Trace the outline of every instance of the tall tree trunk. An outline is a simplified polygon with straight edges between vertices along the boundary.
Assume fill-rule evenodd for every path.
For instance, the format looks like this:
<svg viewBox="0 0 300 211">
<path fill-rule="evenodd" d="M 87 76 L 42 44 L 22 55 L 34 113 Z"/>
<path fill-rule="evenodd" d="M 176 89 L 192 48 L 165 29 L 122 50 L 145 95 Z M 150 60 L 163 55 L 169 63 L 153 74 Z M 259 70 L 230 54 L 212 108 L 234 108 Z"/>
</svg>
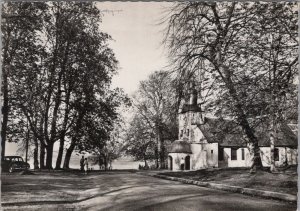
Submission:
<svg viewBox="0 0 300 211">
<path fill-rule="evenodd" d="M 107 157 L 108 156 L 104 155 L 104 161 L 105 171 L 107 171 L 107 164 L 108 166 L 107 158 Z"/>
<path fill-rule="evenodd" d="M 66 153 L 63 167 L 64 169 L 68 169 L 69 168 L 69 164 L 71 156 L 75 148 L 77 141 L 79 132 L 82 126 L 82 120 L 84 116 L 85 111 L 81 111 L 78 116 L 77 119 L 75 130 L 74 138 L 72 138 L 71 143 Z M 85 105 L 88 103 L 86 100 Z"/>
<path fill-rule="evenodd" d="M 159 163 L 158 168 L 163 169 L 165 168 L 165 159 L 164 144 L 162 138 L 162 132 L 160 128 L 158 128 L 157 131 L 157 135 L 158 151 L 159 160 L 158 165 Z"/>
<path fill-rule="evenodd" d="M 76 143 L 74 139 L 73 138 L 69 147 L 66 152 L 65 158 L 63 166 L 64 169 L 69 169 L 69 165 L 72 153 L 75 148 L 75 143 Z"/>
<path fill-rule="evenodd" d="M 148 165 L 146 155 L 144 155 L 145 169 L 148 169 Z"/>
<path fill-rule="evenodd" d="M 270 133 L 270 163 L 271 163 L 270 167 L 270 171 L 273 172 L 275 171 L 275 166 L 274 151 L 275 147 L 274 146 L 274 142 L 275 138 L 273 133 Z"/>
<path fill-rule="evenodd" d="M 35 146 L 33 155 L 34 159 L 34 169 L 39 169 L 38 153 L 38 142 L 37 138 L 34 138 L 34 146 Z"/>
<path fill-rule="evenodd" d="M 275 148 L 275 140 L 277 137 L 278 132 L 277 129 L 278 126 L 276 116 L 274 113 L 274 111 L 272 111 L 271 127 L 270 129 L 271 131 L 269 137 L 270 135 L 270 166 L 270 170 L 271 172 L 275 172 L 277 171 L 275 165 L 275 158 L 274 154 Z"/>
<path fill-rule="evenodd" d="M 157 170 L 159 167 L 159 155 L 158 151 L 159 145 L 158 147 L 159 143 L 158 145 L 158 139 L 157 142 L 155 149 L 155 163 Z"/>
<path fill-rule="evenodd" d="M 52 164 L 53 152 L 53 148 L 54 144 L 55 143 L 52 142 L 48 143 L 48 144 L 46 148 L 47 152 L 46 161 L 46 168 L 50 170 L 51 169 L 53 169 Z"/>
<path fill-rule="evenodd" d="M 229 16 L 228 21 L 225 27 L 220 24 L 219 18 L 215 12 L 214 15 L 216 19 L 216 23 L 218 27 L 218 34 L 222 35 L 215 45 L 215 49 L 211 53 L 210 57 L 212 62 L 215 66 L 216 70 L 219 74 L 225 84 L 225 86 L 228 90 L 234 104 L 236 110 L 239 123 L 247 137 L 249 143 L 248 143 L 250 155 L 252 156 L 252 161 L 251 168 L 250 172 L 255 172 L 257 168 L 262 168 L 262 164 L 260 156 L 260 151 L 257 138 L 254 133 L 253 129 L 251 128 L 239 97 L 236 89 L 232 80 L 232 72 L 226 64 L 223 57 L 222 53 L 222 47 L 225 43 L 224 37 L 226 37 L 233 12 L 235 7 L 235 3 L 234 2 L 229 11 Z M 212 9 L 216 9 L 216 5 L 212 5 Z"/>
<path fill-rule="evenodd" d="M 60 144 L 59 148 L 58 155 L 56 162 L 56 166 L 55 169 L 59 169 L 61 168 L 61 164 L 63 155 L 64 143 L 64 138 L 61 138 L 60 140 Z"/>
<path fill-rule="evenodd" d="M 9 47 L 11 42 L 11 38 L 10 40 L 12 29 L 8 28 L 2 39 L 4 40 L 3 44 L 3 48 L 2 69 L 2 85 L 0 81 L 1 88 L 0 86 L 3 96 L 2 115 L 3 117 L 1 125 L 1 159 L 3 160 L 5 155 L 6 141 L 7 126 L 8 122 L 9 106 L 9 98 L 8 91 L 9 93 L 8 82 L 8 72 L 10 67 L 9 63 L 10 65 L 12 58 L 12 51 L 9 58 Z M 2 23 L 6 24 L 7 19 L 4 19 Z"/>
<path fill-rule="evenodd" d="M 45 148 L 46 148 L 44 143 L 42 142 L 41 141 L 40 150 L 40 169 L 45 169 Z"/>
<path fill-rule="evenodd" d="M 63 153 L 65 138 L 66 130 L 69 117 L 69 104 L 71 89 L 69 86 L 69 88 L 66 95 L 66 107 L 64 117 L 63 123 L 62 134 L 60 138 L 60 144 L 59 148 L 58 155 L 56 163 L 56 169 L 60 169 L 63 155 Z M 66 90 L 66 85 L 65 88 Z"/>
<path fill-rule="evenodd" d="M 161 156 L 162 168 L 165 169 L 166 169 L 166 165 L 167 167 L 166 163 L 165 148 L 164 140 L 162 140 L 161 143 Z"/>
<path fill-rule="evenodd" d="M 3 67 L 3 82 L 2 87 L 3 99 L 3 103 L 2 112 L 3 118 L 1 128 L 1 158 L 3 161 L 5 154 L 6 136 L 7 132 L 8 116 L 9 111 L 8 98 L 8 83 L 7 74 Z"/>
<path fill-rule="evenodd" d="M 238 118 L 239 124 L 242 128 L 248 139 L 250 156 L 252 157 L 251 161 L 252 161 L 250 173 L 255 172 L 257 168 L 260 169 L 262 168 L 262 163 L 260 155 L 260 149 L 258 144 L 258 140 L 254 133 L 253 129 L 251 128 L 246 115 L 243 109 L 243 105 L 240 101 L 237 92 L 235 88 L 231 77 L 231 73 L 228 67 L 223 64 L 218 58 L 220 58 L 219 52 L 221 52 L 222 51 L 218 51 L 216 58 L 217 58 L 218 70 L 219 73 L 225 83 L 225 84 L 234 103 Z"/>
</svg>

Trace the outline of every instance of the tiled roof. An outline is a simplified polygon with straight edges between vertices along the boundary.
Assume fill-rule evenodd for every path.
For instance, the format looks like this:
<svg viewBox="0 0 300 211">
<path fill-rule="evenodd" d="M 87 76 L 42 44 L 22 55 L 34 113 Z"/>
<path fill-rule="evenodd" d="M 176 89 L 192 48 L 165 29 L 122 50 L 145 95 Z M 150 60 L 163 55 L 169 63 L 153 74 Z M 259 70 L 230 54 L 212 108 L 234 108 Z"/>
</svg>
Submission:
<svg viewBox="0 0 300 211">
<path fill-rule="evenodd" d="M 222 146 L 226 147 L 236 147 L 241 146 L 246 147 L 246 140 L 243 139 L 243 133 L 241 127 L 237 125 L 234 121 L 230 120 L 210 118 L 204 118 L 204 124 L 199 124 L 198 126 L 202 133 L 209 143 L 218 143 Z M 281 123 L 279 131 L 278 136 L 275 140 L 275 146 L 291 146 L 296 147 L 298 144 L 297 137 L 292 131 L 286 123 Z M 255 133 L 259 141 L 259 146 L 270 146 L 268 125 L 266 123 L 262 123 L 255 129 Z"/>
</svg>

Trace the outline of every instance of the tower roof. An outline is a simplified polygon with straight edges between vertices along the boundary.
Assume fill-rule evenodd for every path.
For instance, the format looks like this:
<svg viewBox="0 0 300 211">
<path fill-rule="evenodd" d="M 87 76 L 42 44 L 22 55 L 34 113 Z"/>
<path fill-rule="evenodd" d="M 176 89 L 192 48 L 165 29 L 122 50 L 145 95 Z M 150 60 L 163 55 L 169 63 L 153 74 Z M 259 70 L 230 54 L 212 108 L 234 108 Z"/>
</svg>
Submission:
<svg viewBox="0 0 300 211">
<path fill-rule="evenodd" d="M 180 112 L 181 113 L 185 113 L 190 111 L 195 112 L 202 112 L 201 108 L 196 104 L 184 104 Z"/>
<path fill-rule="evenodd" d="M 189 101 L 183 104 L 182 108 L 179 111 L 179 113 L 184 113 L 192 111 L 193 112 L 201 112 L 201 108 L 197 103 L 197 91 L 195 87 L 195 82 L 194 80 L 190 82 L 189 93 Z"/>
<path fill-rule="evenodd" d="M 183 138 L 182 140 L 177 140 L 172 143 L 169 150 L 167 151 L 170 153 L 187 153 L 191 154 L 192 153 L 190 144 L 187 142 L 187 138 Z"/>
</svg>

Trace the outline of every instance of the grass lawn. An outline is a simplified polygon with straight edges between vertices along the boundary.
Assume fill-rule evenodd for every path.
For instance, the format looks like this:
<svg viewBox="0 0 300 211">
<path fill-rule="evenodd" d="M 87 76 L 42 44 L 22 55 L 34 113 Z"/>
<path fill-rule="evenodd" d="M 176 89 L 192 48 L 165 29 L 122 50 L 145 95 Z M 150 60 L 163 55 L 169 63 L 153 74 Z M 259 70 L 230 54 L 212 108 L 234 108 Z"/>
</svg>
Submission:
<svg viewBox="0 0 300 211">
<path fill-rule="evenodd" d="M 172 172 L 160 173 L 163 175 L 178 177 L 200 181 L 211 182 L 230 185 L 234 186 L 238 186 L 246 188 L 252 188 L 262 190 L 278 192 L 292 194 L 297 196 L 297 181 L 298 177 L 297 172 L 297 167 L 293 166 L 288 169 L 281 171 L 277 173 L 271 173 L 267 171 L 258 171 L 254 174 L 250 174 L 248 169 L 214 169 L 202 170 L 186 172 Z"/>
</svg>

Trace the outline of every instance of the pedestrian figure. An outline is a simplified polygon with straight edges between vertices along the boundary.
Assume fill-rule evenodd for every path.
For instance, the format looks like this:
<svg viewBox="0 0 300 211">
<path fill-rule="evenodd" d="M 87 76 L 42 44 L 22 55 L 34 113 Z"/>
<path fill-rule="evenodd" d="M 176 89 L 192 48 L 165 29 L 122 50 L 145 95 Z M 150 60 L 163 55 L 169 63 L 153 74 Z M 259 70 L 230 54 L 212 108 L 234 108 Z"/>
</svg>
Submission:
<svg viewBox="0 0 300 211">
<path fill-rule="evenodd" d="M 182 170 L 184 170 L 184 162 L 185 164 L 183 157 L 182 158 L 180 162 L 181 171 Z"/>
<path fill-rule="evenodd" d="M 88 168 L 88 161 L 86 157 L 84 161 L 84 166 L 85 174 L 87 174 Z"/>
<path fill-rule="evenodd" d="M 80 170 L 83 171 L 84 171 L 84 157 L 83 155 L 80 161 Z"/>
</svg>

